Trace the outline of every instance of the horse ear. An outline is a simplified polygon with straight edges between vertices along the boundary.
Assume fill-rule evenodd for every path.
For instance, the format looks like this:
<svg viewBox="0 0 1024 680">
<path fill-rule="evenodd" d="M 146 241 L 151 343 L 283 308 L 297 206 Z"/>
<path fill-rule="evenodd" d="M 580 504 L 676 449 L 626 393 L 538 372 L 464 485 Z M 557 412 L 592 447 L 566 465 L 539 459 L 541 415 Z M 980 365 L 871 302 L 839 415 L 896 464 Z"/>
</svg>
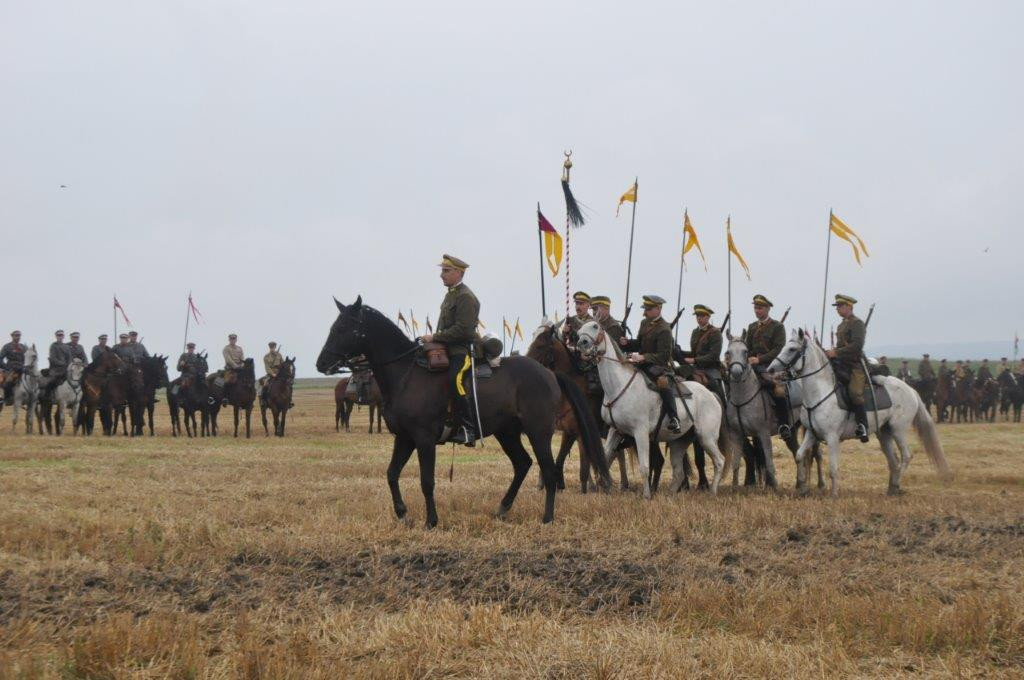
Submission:
<svg viewBox="0 0 1024 680">
<path fill-rule="evenodd" d="M 362 306 L 362 300 L 361 295 L 359 295 L 356 300 L 353 304 L 352 306 L 354 310 L 358 311 Z"/>
<path fill-rule="evenodd" d="M 742 342 L 746 343 L 747 335 L 747 330 L 745 327 L 741 333 L 741 334 L 740 338 Z"/>
<path fill-rule="evenodd" d="M 340 313 L 342 313 L 345 311 L 345 307 L 335 296 L 334 301 Z"/>
<path fill-rule="evenodd" d="M 730 330 L 726 330 L 726 336 L 728 340 L 728 341 L 732 342 L 734 338 Z"/>
<path fill-rule="evenodd" d="M 798 337 L 801 341 L 804 340 L 805 335 L 804 334 L 804 330 L 801 328 L 799 328 L 797 333 Z"/>
</svg>

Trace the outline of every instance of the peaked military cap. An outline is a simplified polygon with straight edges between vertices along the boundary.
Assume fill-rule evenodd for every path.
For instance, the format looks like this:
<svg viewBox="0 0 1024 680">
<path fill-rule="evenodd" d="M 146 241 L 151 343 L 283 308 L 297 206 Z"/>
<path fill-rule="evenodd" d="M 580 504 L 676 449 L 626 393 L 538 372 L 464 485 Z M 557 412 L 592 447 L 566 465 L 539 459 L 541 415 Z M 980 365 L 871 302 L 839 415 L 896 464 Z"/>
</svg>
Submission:
<svg viewBox="0 0 1024 680">
<path fill-rule="evenodd" d="M 573 300 L 580 302 L 586 302 L 590 303 L 592 300 L 590 296 L 586 293 L 582 291 L 578 291 L 573 294 Z"/>
<path fill-rule="evenodd" d="M 611 306 L 611 301 L 609 297 L 602 295 L 596 295 L 591 297 L 590 301 L 592 305 L 598 305 Z"/>
<path fill-rule="evenodd" d="M 696 304 L 693 309 L 694 309 L 693 314 L 697 315 L 701 314 L 710 316 L 710 315 L 714 314 L 713 310 L 705 305 L 701 304 Z"/>
<path fill-rule="evenodd" d="M 230 333 L 228 336 L 229 339 L 233 338 L 237 339 L 237 335 L 234 333 Z"/>
<path fill-rule="evenodd" d="M 835 294 L 835 301 L 832 306 L 838 306 L 842 304 L 848 304 L 853 305 L 857 303 L 857 300 L 851 296 L 842 294 Z"/>
<path fill-rule="evenodd" d="M 757 305 L 761 305 L 769 307 L 773 307 L 773 303 L 767 298 L 761 294 L 756 294 L 753 298 L 753 304 Z"/>
<path fill-rule="evenodd" d="M 108 338 L 107 334 L 102 334 L 98 336 L 99 341 L 100 340 L 105 340 Z"/>
<path fill-rule="evenodd" d="M 55 331 L 55 335 L 63 335 L 64 333 L 65 332 L 61 329 L 59 329 Z"/>
<path fill-rule="evenodd" d="M 440 263 L 439 266 L 453 268 L 464 272 L 469 266 L 469 264 L 454 256 L 448 254 L 444 254 Z"/>
<path fill-rule="evenodd" d="M 130 330 L 128 335 L 132 337 L 134 337 L 138 336 L 138 332 L 134 330 Z"/>
<path fill-rule="evenodd" d="M 193 342 L 188 342 L 186 346 L 191 348 L 195 348 L 196 344 Z"/>
<path fill-rule="evenodd" d="M 924 353 L 923 356 L 923 358 L 930 358 L 930 355 L 928 353 Z"/>
<path fill-rule="evenodd" d="M 278 344 L 274 341 L 270 341 L 268 344 L 269 347 L 276 347 L 277 345 Z"/>
<path fill-rule="evenodd" d="M 72 337 L 80 337 L 80 333 L 76 331 L 74 331 L 70 333 L 71 338 Z"/>
<path fill-rule="evenodd" d="M 128 334 L 126 333 L 121 333 L 119 336 L 120 339 L 124 339 L 128 338 Z"/>
<path fill-rule="evenodd" d="M 17 335 L 21 335 L 21 331 L 17 330 L 15 330 L 11 332 L 11 334 L 12 336 Z"/>
<path fill-rule="evenodd" d="M 642 306 L 645 308 L 655 307 L 664 305 L 666 301 L 659 296 L 651 294 L 647 295 L 644 295 L 642 299 Z"/>
</svg>

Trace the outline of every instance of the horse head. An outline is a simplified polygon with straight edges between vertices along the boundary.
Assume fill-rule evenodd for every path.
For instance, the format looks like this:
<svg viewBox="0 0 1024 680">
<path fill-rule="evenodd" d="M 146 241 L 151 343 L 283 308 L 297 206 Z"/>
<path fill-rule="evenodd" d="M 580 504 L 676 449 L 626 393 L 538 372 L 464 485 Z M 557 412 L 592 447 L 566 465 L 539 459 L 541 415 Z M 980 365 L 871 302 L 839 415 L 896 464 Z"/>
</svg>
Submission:
<svg viewBox="0 0 1024 680">
<path fill-rule="evenodd" d="M 27 348 L 24 355 L 23 368 L 23 372 L 34 375 L 37 373 L 38 353 L 34 344 Z"/>
<path fill-rule="evenodd" d="M 777 356 L 771 363 L 768 368 L 769 372 L 791 371 L 797 362 L 801 362 L 800 370 L 801 369 L 809 344 L 809 337 L 801 327 L 792 331 L 789 339 Z"/>
<path fill-rule="evenodd" d="M 294 380 L 295 374 L 295 357 L 285 357 L 278 369 L 277 377 L 280 379 L 284 379 L 289 381 Z"/>
<path fill-rule="evenodd" d="M 333 374 L 350 365 L 357 356 L 364 355 L 373 363 L 375 359 L 387 363 L 412 352 L 415 348 L 414 344 L 395 324 L 377 310 L 364 304 L 360 295 L 353 304 L 347 306 L 334 299 L 339 315 L 330 328 L 328 337 L 316 363 L 317 371 L 326 374 Z"/>
<path fill-rule="evenodd" d="M 85 363 L 79 358 L 74 358 L 68 366 L 67 377 L 71 383 L 76 383 L 80 381 L 85 369 Z"/>
<path fill-rule="evenodd" d="M 565 349 L 561 342 L 556 339 L 555 325 L 546 319 L 534 332 L 531 343 L 525 355 L 552 370 L 556 369 L 558 348 L 559 344 Z M 565 359 L 568 361 L 567 353 Z"/>
<path fill-rule="evenodd" d="M 156 388 L 165 387 L 169 385 L 169 376 L 166 362 L 168 357 L 165 355 L 158 355 L 153 357 L 151 362 L 157 377 Z"/>
<path fill-rule="evenodd" d="M 743 339 L 732 336 L 731 332 L 727 332 L 727 336 L 729 343 L 725 355 L 725 360 L 729 373 L 730 381 L 735 382 L 741 381 L 745 376 L 747 372 L 751 370 L 749 363 L 749 349 Z"/>
<path fill-rule="evenodd" d="M 576 346 L 582 358 L 589 363 L 596 363 L 600 358 L 606 354 L 608 345 L 607 336 L 601 328 L 596 322 L 591 321 L 584 324 L 577 333 L 577 339 Z"/>
</svg>

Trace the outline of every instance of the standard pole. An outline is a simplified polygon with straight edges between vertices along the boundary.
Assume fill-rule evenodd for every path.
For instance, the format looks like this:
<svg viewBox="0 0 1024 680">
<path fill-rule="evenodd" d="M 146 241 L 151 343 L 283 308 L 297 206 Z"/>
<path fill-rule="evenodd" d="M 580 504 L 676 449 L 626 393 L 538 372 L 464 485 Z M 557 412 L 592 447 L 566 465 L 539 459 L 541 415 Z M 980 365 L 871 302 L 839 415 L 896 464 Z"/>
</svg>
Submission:
<svg viewBox="0 0 1024 680">
<path fill-rule="evenodd" d="M 684 231 L 683 242 L 683 249 L 681 249 L 680 263 L 679 272 L 677 292 L 677 311 L 682 308 L 681 303 L 681 298 L 683 277 L 685 262 L 685 253 L 684 249 L 686 244 L 686 235 Z M 678 344 L 679 324 L 676 324 L 674 339 Z M 686 214 L 684 209 L 684 215 Z"/>
<path fill-rule="evenodd" d="M 727 296 L 728 300 L 727 305 L 727 312 L 729 319 L 728 328 L 728 332 L 731 333 L 731 270 L 732 254 L 729 249 L 729 239 L 731 235 L 731 216 L 727 216 L 727 280 Z"/>
<path fill-rule="evenodd" d="M 113 336 L 111 340 L 112 343 L 116 343 L 118 338 L 117 329 L 117 309 L 116 304 L 112 306 L 113 316 Z M 116 302 L 116 294 L 114 294 L 113 298 Z"/>
<path fill-rule="evenodd" d="M 541 293 L 542 307 L 542 319 L 546 317 L 545 280 L 544 270 L 545 264 L 543 251 L 542 236 L 539 224 L 540 208 L 539 201 L 537 205 L 538 225 L 537 231 L 538 239 L 538 245 L 540 272 Z"/>
<path fill-rule="evenodd" d="M 822 302 L 821 323 L 820 327 L 824 330 L 824 322 L 827 296 L 830 258 L 830 248 L 832 232 L 831 226 L 832 222 L 832 209 L 830 208 L 827 240 L 826 259 L 826 263 L 824 279 L 823 296 Z"/>
<path fill-rule="evenodd" d="M 186 351 L 188 332 L 190 319 L 191 305 L 187 299 L 186 306 L 186 321 L 184 334 L 183 347 L 183 351 Z M 191 297 L 191 292 L 189 292 L 189 301 Z"/>
<path fill-rule="evenodd" d="M 636 207 L 638 199 L 638 177 L 635 177 L 634 188 L 634 197 L 632 209 L 629 250 L 627 269 L 627 278 L 626 291 L 624 301 L 625 305 L 629 303 L 630 282 L 631 278 L 631 264 L 634 240 L 635 222 Z"/>
</svg>

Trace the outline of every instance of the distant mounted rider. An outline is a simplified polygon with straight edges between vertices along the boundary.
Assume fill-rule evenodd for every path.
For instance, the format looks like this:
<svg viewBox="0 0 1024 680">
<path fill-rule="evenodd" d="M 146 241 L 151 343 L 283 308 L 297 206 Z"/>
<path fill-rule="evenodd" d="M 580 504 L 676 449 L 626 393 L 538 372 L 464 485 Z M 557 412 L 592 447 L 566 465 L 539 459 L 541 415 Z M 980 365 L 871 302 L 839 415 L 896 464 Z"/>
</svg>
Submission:
<svg viewBox="0 0 1024 680">
<path fill-rule="evenodd" d="M 7 404 L 12 404 L 13 389 L 24 368 L 25 353 L 28 349 L 21 341 L 21 332 L 16 330 L 11 333 L 11 341 L 5 344 L 0 349 L 0 383 L 2 383 L 4 400 Z"/>
<path fill-rule="evenodd" d="M 643 296 L 643 310 L 644 318 L 640 325 L 636 339 L 628 340 L 624 337 L 619 340 L 620 346 L 630 353 L 628 359 L 654 381 L 667 417 L 667 428 L 674 433 L 682 432 L 676 408 L 675 395 L 671 385 L 674 378 L 674 370 L 672 364 L 672 353 L 674 341 L 670 325 L 661 315 L 665 300 L 659 296 L 651 294 Z"/>
<path fill-rule="evenodd" d="M 792 449 L 796 447 L 795 437 L 789 425 L 791 419 L 787 393 L 783 385 L 773 380 L 766 370 L 786 345 L 786 333 L 783 323 L 769 317 L 773 303 L 764 295 L 756 294 L 752 301 L 756 320 L 746 328 L 745 343 L 749 349 L 748 361 L 771 395 L 776 418 L 780 425 L 779 434 Z"/>
<path fill-rule="evenodd" d="M 825 351 L 828 357 L 835 360 L 838 369 L 836 372 L 837 378 L 847 386 L 849 401 L 854 413 L 857 423 L 855 434 L 863 443 L 869 441 L 867 417 L 864 398 L 864 393 L 868 379 L 862 366 L 863 350 L 866 340 L 866 324 L 854 314 L 853 307 L 858 301 L 851 296 L 837 293 L 833 305 L 843 320 L 836 330 L 836 348 Z"/>
</svg>

